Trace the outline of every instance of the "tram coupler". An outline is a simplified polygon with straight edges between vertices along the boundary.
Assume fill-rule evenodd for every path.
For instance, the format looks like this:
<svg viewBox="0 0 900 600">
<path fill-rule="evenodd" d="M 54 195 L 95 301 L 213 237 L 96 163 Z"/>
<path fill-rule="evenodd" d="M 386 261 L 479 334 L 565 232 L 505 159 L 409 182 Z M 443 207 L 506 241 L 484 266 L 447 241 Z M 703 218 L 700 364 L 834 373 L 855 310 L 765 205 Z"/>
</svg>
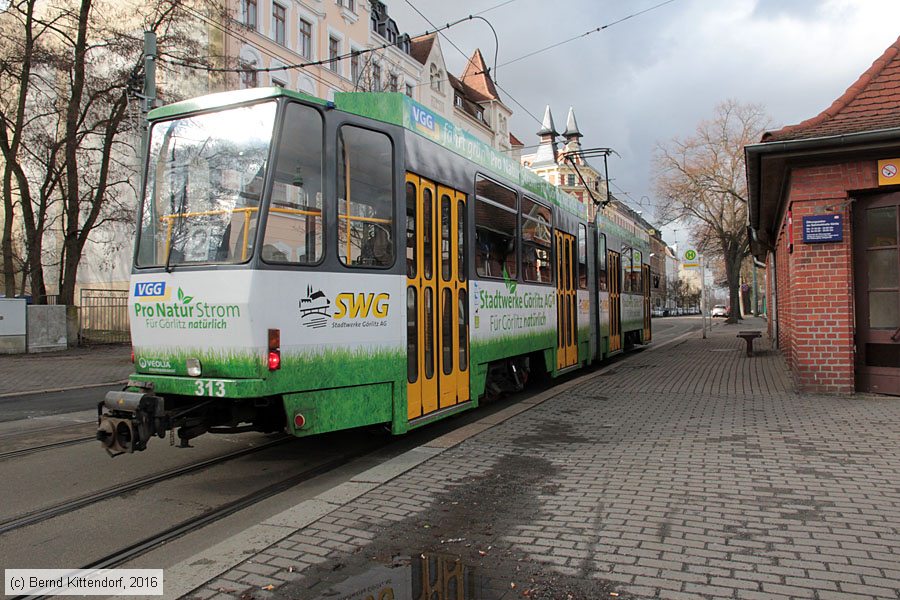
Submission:
<svg viewBox="0 0 900 600">
<path fill-rule="evenodd" d="M 165 413 L 164 398 L 140 392 L 116 391 L 107 393 L 106 398 L 98 404 L 98 428 L 96 436 L 108 453 L 112 456 L 144 450 L 150 438 L 155 435 L 162 438 L 168 428 L 168 418 Z"/>
</svg>

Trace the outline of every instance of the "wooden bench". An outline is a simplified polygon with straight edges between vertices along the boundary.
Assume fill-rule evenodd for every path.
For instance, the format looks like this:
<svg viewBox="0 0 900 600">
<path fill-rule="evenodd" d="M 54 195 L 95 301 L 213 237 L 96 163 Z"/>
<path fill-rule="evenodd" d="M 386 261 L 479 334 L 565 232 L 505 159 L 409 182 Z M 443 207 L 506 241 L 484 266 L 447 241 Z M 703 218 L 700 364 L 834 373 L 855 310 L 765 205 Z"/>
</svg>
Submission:
<svg viewBox="0 0 900 600">
<path fill-rule="evenodd" d="M 752 358 L 753 354 L 753 341 L 757 338 L 761 337 L 761 331 L 740 331 L 736 337 L 742 338 L 746 341 L 747 349 L 747 356 Z"/>
</svg>

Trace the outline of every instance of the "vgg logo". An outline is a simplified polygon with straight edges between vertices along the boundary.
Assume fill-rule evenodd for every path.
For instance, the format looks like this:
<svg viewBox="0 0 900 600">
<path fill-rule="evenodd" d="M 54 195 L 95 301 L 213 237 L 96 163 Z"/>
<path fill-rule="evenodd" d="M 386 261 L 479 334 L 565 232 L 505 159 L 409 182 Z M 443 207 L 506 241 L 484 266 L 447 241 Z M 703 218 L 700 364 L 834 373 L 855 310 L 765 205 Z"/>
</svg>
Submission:
<svg viewBox="0 0 900 600">
<path fill-rule="evenodd" d="M 134 296 L 140 298 L 162 298 L 166 296 L 166 282 L 139 282 L 135 284 Z"/>
<path fill-rule="evenodd" d="M 412 115 L 415 122 L 425 127 L 430 131 L 434 131 L 434 116 L 430 113 L 416 106 L 412 106 Z"/>
<path fill-rule="evenodd" d="M 370 315 L 377 318 L 385 318 L 388 314 L 390 295 L 386 293 L 361 293 L 357 294 L 351 293 L 339 293 L 336 298 L 336 310 L 333 316 L 334 320 L 346 318 L 368 318 Z"/>
</svg>

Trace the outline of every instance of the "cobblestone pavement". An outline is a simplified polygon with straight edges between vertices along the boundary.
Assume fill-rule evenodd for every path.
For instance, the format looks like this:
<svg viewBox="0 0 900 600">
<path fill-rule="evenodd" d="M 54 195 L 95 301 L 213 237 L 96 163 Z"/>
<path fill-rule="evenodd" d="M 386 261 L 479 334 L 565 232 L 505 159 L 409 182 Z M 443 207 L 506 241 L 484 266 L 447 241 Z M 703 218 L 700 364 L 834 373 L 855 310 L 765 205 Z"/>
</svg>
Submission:
<svg viewBox="0 0 900 600">
<path fill-rule="evenodd" d="M 446 449 L 434 448 L 434 457 L 348 501 L 337 494 L 320 497 L 322 517 L 305 526 L 288 528 L 282 538 L 189 594 L 193 598 L 482 598 L 814 598 L 819 599 L 900 598 L 900 399 L 872 396 L 832 397 L 797 395 L 780 356 L 757 339 L 758 356 L 747 359 L 736 327 L 718 326 L 707 341 L 697 335 L 630 358 L 495 426 Z"/>
<path fill-rule="evenodd" d="M 116 382 L 126 379 L 134 371 L 130 358 L 131 346 L 119 344 L 78 348 L 56 352 L 9 355 L 0 355 L 0 395 L 62 389 Z"/>
</svg>

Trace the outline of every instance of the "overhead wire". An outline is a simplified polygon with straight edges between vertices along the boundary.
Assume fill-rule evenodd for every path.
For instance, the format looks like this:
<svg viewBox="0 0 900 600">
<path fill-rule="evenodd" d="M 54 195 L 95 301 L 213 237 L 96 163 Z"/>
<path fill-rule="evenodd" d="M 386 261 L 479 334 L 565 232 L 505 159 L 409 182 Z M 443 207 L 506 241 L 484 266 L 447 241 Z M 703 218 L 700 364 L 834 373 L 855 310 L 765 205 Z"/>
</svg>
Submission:
<svg viewBox="0 0 900 600">
<path fill-rule="evenodd" d="M 620 23 L 657 9 L 675 1 L 676 0 L 664 0 L 664 1 L 646 9 L 631 14 L 612 22 L 593 29 L 586 32 L 528 53 L 505 63 L 499 64 L 500 67 L 509 65 L 549 50 L 601 31 Z"/>
</svg>

